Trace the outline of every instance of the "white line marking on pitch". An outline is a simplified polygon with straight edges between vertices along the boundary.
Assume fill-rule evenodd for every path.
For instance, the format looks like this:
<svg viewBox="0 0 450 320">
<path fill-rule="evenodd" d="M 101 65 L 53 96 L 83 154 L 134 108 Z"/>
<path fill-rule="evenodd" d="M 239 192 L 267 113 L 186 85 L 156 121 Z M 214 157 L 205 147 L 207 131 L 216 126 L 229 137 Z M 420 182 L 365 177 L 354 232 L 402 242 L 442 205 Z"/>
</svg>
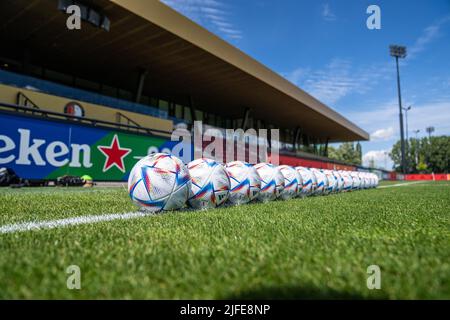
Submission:
<svg viewBox="0 0 450 320">
<path fill-rule="evenodd" d="M 36 230 L 51 229 L 70 226 L 103 222 L 107 221 L 120 220 L 125 220 L 138 218 L 150 216 L 155 214 L 150 213 L 140 212 L 129 212 L 131 213 L 115 214 L 111 214 L 88 216 L 82 216 L 70 218 L 56 220 L 36 222 L 28 222 L 6 225 L 0 227 L 0 234 L 1 234 L 30 231 Z"/>
<path fill-rule="evenodd" d="M 128 212 L 130 213 L 97 215 L 91 216 L 82 216 L 63 219 L 34 222 L 25 222 L 0 226 L 0 234 L 3 234 L 19 232 L 32 231 L 48 229 L 52 229 L 71 226 L 104 222 L 118 220 L 126 220 L 140 218 L 155 215 L 151 213 L 139 212 Z M 404 183 L 378 187 L 378 189 L 411 185 L 412 184 L 422 183 L 425 181 L 416 181 L 414 182 Z"/>
<path fill-rule="evenodd" d="M 423 183 L 427 181 L 415 181 L 413 182 L 408 182 L 404 183 L 396 184 L 386 186 L 382 186 L 376 188 L 378 189 L 387 188 L 395 187 L 406 186 L 414 184 Z"/>
</svg>

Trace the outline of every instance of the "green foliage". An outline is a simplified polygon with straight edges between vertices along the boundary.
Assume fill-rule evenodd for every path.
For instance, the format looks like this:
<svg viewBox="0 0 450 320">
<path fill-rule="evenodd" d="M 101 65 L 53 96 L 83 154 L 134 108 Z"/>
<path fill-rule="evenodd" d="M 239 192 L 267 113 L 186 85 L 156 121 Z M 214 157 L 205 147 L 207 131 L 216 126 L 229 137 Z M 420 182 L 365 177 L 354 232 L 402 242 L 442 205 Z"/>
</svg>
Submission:
<svg viewBox="0 0 450 320">
<path fill-rule="evenodd" d="M 336 160 L 345 162 L 351 164 L 360 165 L 362 162 L 362 154 L 361 145 L 357 142 L 356 149 L 354 144 L 350 142 L 346 142 L 341 144 L 337 149 L 329 145 L 328 152 L 328 157 Z"/>
<path fill-rule="evenodd" d="M 450 169 L 450 136 L 436 136 L 436 137 L 416 139 L 412 138 L 407 141 L 405 148 L 408 171 L 410 173 L 447 173 Z M 396 171 L 401 172 L 401 146 L 400 141 L 397 141 L 392 148 L 390 155 L 394 163 Z"/>
</svg>

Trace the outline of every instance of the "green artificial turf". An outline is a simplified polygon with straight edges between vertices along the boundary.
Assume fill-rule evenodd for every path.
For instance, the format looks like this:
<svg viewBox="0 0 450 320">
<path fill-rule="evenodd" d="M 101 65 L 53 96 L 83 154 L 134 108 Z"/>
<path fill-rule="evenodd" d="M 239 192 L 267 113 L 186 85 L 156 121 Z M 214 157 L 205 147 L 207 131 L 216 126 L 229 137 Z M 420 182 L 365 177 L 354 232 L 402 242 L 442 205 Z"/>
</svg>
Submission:
<svg viewBox="0 0 450 320">
<path fill-rule="evenodd" d="M 450 299 L 450 183 L 429 182 L 404 186 L 293 200 L 192 212 L 178 212 L 129 220 L 121 220 L 46 230 L 0 234 L 0 299 L 18 298 L 127 298 L 159 299 L 244 298 L 370 298 L 408 299 L 417 298 Z M 73 189 L 47 189 L 0 189 L 0 226 L 21 222 L 59 219 L 77 216 L 129 212 L 135 210 L 123 188 Z M 68 290 L 66 284 L 67 276 L 66 269 L 69 265 L 78 265 L 81 270 L 81 290 Z M 366 285 L 368 265 L 378 265 L 381 269 L 381 290 L 369 290 Z"/>
</svg>

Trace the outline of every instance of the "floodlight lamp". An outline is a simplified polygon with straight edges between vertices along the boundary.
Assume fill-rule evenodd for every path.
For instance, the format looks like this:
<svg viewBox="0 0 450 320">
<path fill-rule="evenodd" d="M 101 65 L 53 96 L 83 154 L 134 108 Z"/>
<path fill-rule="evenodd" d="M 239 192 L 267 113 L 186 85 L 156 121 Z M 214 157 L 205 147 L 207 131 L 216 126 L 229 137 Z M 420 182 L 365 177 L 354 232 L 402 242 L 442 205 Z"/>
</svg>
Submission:
<svg viewBox="0 0 450 320">
<path fill-rule="evenodd" d="M 406 51 L 406 47 L 402 46 L 395 45 L 391 45 L 390 48 L 390 55 L 394 57 L 403 58 L 405 58 L 407 54 Z"/>
</svg>

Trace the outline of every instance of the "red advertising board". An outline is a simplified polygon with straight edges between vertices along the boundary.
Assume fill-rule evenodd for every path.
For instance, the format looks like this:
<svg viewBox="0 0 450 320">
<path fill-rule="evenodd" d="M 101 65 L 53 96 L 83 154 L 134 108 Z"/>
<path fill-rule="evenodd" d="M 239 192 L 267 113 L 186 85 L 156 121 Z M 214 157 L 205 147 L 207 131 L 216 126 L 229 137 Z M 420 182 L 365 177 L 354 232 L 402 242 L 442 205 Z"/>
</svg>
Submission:
<svg viewBox="0 0 450 320">
<path fill-rule="evenodd" d="M 322 169 L 339 170 L 346 170 L 353 171 L 357 169 L 354 166 L 338 164 L 328 162 L 324 162 L 316 160 L 305 159 L 292 156 L 280 155 L 279 158 L 279 162 L 284 165 L 299 166 L 309 167 Z"/>
<path fill-rule="evenodd" d="M 442 180 L 446 181 L 450 181 L 450 174 L 407 174 L 409 175 L 405 175 L 405 180 L 438 180 L 442 181 Z"/>
</svg>

